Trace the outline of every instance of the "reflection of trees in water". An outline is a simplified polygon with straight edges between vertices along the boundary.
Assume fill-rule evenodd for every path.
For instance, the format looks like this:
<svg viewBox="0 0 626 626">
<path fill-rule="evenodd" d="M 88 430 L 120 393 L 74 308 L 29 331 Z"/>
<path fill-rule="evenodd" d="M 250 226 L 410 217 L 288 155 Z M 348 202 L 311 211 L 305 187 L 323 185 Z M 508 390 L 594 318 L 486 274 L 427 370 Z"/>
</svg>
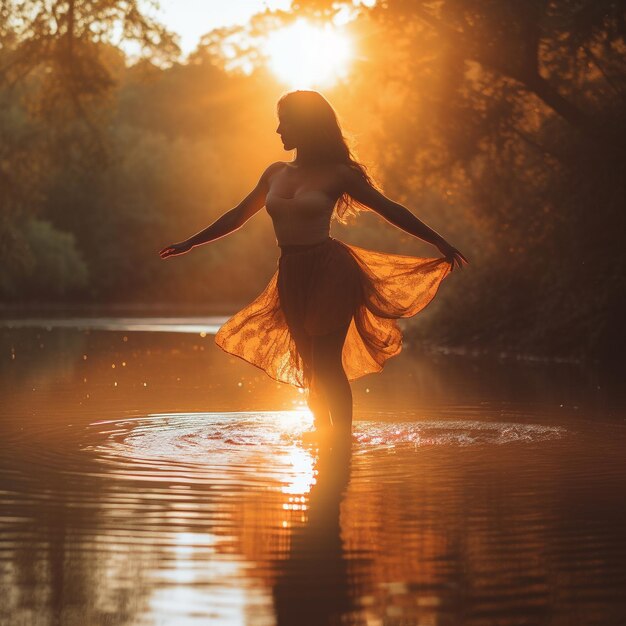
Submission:
<svg viewBox="0 0 626 626">
<path fill-rule="evenodd" d="M 38 329 L 24 328 L 7 330 L 0 334 L 0 348 L 3 354 L 10 355 L 15 354 L 15 358 L 0 359 L 0 386 L 8 385 L 13 394 L 21 386 L 32 391 L 32 387 L 43 389 L 51 385 L 67 382 L 75 382 L 76 365 L 82 357 L 87 339 L 84 332 L 73 330 L 53 329 L 48 331 L 44 328 Z M 8 393 L 4 397 L 10 397 Z"/>
<path fill-rule="evenodd" d="M 80 472 L 82 476 L 66 472 L 64 467 L 40 466 L 30 458 L 13 463 L 19 476 L 25 476 L 23 484 L 10 474 L 7 480 L 0 478 L 0 488 L 6 494 L 14 494 L 11 504 L 3 503 L 3 513 L 17 520 L 3 530 L 5 540 L 12 548 L 3 558 L 11 566 L 0 568 L 0 596 L 4 599 L 0 609 L 0 623 L 15 624 L 61 624 L 65 626 L 82 626 L 86 624 L 107 624 L 122 626 L 137 623 L 137 614 L 144 610 L 153 591 L 149 583 L 144 580 L 144 573 L 157 566 L 162 555 L 150 541 L 133 541 L 132 558 L 128 558 L 128 539 L 121 533 L 111 533 L 111 525 L 119 529 L 124 528 L 123 519 L 140 519 L 146 508 L 140 502 L 133 511 L 127 502 L 123 509 L 111 513 L 110 486 L 99 479 L 89 478 L 88 473 L 96 474 L 100 469 L 84 454 L 79 460 L 73 459 L 73 471 Z M 77 442 L 65 441 L 66 449 Z"/>
<path fill-rule="evenodd" d="M 274 562 L 277 574 L 273 589 L 274 603 L 278 625 L 307 624 L 318 626 L 340 622 L 340 618 L 350 612 L 354 606 L 354 590 L 349 580 L 348 569 L 341 532 L 340 509 L 344 494 L 349 481 L 351 465 L 351 450 L 347 445 L 319 451 L 316 462 L 317 478 L 308 495 L 306 515 L 307 519 L 304 525 L 295 527 L 290 537 L 290 546 L 288 558 Z"/>
<path fill-rule="evenodd" d="M 229 484 L 228 490 L 235 498 L 224 498 L 221 490 L 215 492 L 214 480 L 195 481 L 192 490 L 172 493 L 168 481 L 153 483 L 142 478 L 142 464 L 108 463 L 104 466 L 90 454 L 78 450 L 88 442 L 92 448 L 100 437 L 103 444 L 110 435 L 82 430 L 57 428 L 45 450 L 22 441 L 7 461 L 13 472 L 0 476 L 0 491 L 21 495 L 4 511 L 17 520 L 4 537 L 15 544 L 10 556 L 11 567 L 0 572 L 0 593 L 11 599 L 0 607 L 0 618 L 27 614 L 29 623 L 54 621 L 69 626 L 91 623 L 134 624 L 142 614 L 158 617 L 158 607 L 168 602 L 168 591 L 179 586 L 178 573 L 187 581 L 196 574 L 193 602 L 210 603 L 214 590 L 218 604 L 224 589 L 238 588 L 247 575 L 237 570 L 239 559 L 231 560 L 233 553 L 246 555 L 248 563 L 262 563 L 262 580 L 267 584 L 267 565 L 284 550 L 280 544 L 286 538 L 278 520 L 284 513 L 285 492 Z M 279 562 L 277 589 L 284 594 L 277 605 L 287 624 L 308 622 L 296 618 L 301 610 L 315 617 L 310 623 L 321 624 L 325 616 L 343 613 L 351 607 L 340 531 L 339 508 L 350 471 L 350 456 L 321 454 L 317 461 L 318 477 L 309 497 L 308 523 L 293 532 L 289 559 Z M 192 522 L 193 533 L 182 531 L 186 525 L 176 518 L 177 504 L 188 514 L 191 507 L 202 514 Z M 273 465 L 268 457 L 246 448 L 242 454 L 251 454 L 249 465 Z M 313 476 L 313 465 L 295 463 L 295 478 Z M 172 604 L 171 610 L 181 615 L 194 607 Z M 166 563 L 163 588 L 154 582 Z M 122 482 L 107 473 L 107 469 L 127 475 Z M 183 557 L 179 572 L 175 566 L 181 548 Z M 300 596 L 295 605 L 288 600 L 294 592 Z M 223 577 L 221 566 L 232 578 Z M 167 464 L 164 460 L 163 473 L 167 475 Z M 237 480 L 237 470 L 230 479 Z M 132 479 L 135 469 L 139 477 Z"/>
<path fill-rule="evenodd" d="M 167 472 L 168 459 L 163 459 L 155 476 L 153 467 L 133 467 L 134 453 L 147 450 L 138 444 L 126 462 L 95 463 L 90 453 L 79 453 L 80 444 L 96 445 L 97 434 L 83 427 L 108 406 L 106 399 L 73 410 L 63 390 L 47 397 L 45 410 L 36 410 L 26 388 L 20 391 L 26 416 L 20 421 L 15 410 L 0 421 L 0 483 L 5 567 L 0 568 L 0 618 L 28 615 L 24 623 L 49 623 L 52 612 L 67 625 L 90 623 L 135 624 L 137 615 L 164 605 L 172 588 L 194 590 L 199 595 L 172 607 L 177 611 L 208 606 L 213 592 L 240 600 L 250 615 L 259 609 L 247 593 L 250 583 L 263 592 L 263 610 L 277 615 L 281 624 L 325 624 L 352 612 L 381 620 L 389 608 L 407 619 L 455 623 L 470 604 L 480 610 L 485 599 L 504 621 L 537 616 L 536 610 L 569 616 L 572 610 L 597 611 L 596 623 L 607 623 L 620 608 L 608 598 L 619 597 L 620 556 L 623 552 L 622 511 L 614 502 L 623 485 L 621 439 L 612 441 L 601 420 L 588 428 L 598 432 L 590 439 L 579 432 L 558 442 L 493 446 L 427 446 L 355 450 L 355 459 L 313 454 L 269 436 L 270 445 L 238 445 L 231 464 L 217 462 L 213 439 L 202 436 L 181 437 L 174 423 L 151 442 L 165 441 L 184 475 L 171 484 L 129 479 L 134 469 L 147 471 L 157 480 Z M 545 414 L 534 399 L 550 397 L 539 373 L 554 366 L 527 366 L 533 373 L 523 378 L 520 363 L 502 368 L 501 378 L 481 367 L 463 383 L 464 361 L 449 367 L 449 359 L 441 361 L 439 374 L 455 391 L 447 408 L 420 417 L 459 417 L 474 406 L 484 419 L 504 420 L 508 410 L 519 417 L 552 421 L 565 410 Z M 391 422 L 415 410 L 419 395 L 436 381 L 423 377 L 412 402 L 402 384 L 386 377 Z M 216 476 L 191 482 L 186 466 L 192 449 L 195 460 L 204 453 Z M 582 392 L 566 368 L 553 396 L 578 400 Z M 179 340 L 172 337 L 153 350 L 150 362 L 159 364 Z M 287 493 L 305 508 L 293 510 L 293 524 L 283 526 Z M 187 587 L 175 579 L 187 581 L 202 562 L 206 576 Z M 227 577 L 212 567 L 218 564 L 246 564 Z M 124 344 L 116 333 L 101 333 L 98 342 L 116 337 L 127 350 L 137 348 L 134 338 Z M 606 415 L 592 395 L 594 415 Z M 508 399 L 478 406 L 477 399 Z M 601 473 L 584 471 L 599 464 L 607 470 Z M 186 381 L 190 397 L 198 397 L 193 385 Z M 163 585 L 152 575 L 165 571 Z M 352 484 L 345 501 L 343 491 L 350 478 Z M 529 396 L 514 388 L 516 379 Z M 16 429 L 4 437 L 7 423 Z M 571 589 L 583 590 L 572 600 Z M 98 360 L 92 351 L 87 364 Z M 140 337 L 149 345 L 149 333 Z"/>
</svg>

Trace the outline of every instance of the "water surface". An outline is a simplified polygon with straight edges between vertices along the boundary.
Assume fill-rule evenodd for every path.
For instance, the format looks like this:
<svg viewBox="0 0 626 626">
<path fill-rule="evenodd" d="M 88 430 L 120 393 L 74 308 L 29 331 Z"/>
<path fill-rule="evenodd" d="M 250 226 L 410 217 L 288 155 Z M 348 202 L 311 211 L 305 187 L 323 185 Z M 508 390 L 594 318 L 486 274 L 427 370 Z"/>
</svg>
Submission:
<svg viewBox="0 0 626 626">
<path fill-rule="evenodd" d="M 623 394 L 602 375 L 580 365 L 490 360 L 430 354 L 409 348 L 387 364 L 383 372 L 354 381 L 355 423 L 351 454 L 303 445 L 299 435 L 312 424 L 302 394 L 216 347 L 212 335 L 221 319 L 115 318 L 5 321 L 0 329 L 0 624 L 15 625 L 191 625 L 360 624 L 376 626 L 487 624 L 617 625 L 626 623 L 625 461 L 626 427 Z"/>
</svg>

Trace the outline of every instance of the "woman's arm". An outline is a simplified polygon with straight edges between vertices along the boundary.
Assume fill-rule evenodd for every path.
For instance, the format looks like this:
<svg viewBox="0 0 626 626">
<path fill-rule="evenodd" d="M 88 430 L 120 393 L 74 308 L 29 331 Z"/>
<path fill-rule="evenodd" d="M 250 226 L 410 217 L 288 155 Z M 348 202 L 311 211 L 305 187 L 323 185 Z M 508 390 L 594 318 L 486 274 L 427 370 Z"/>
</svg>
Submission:
<svg viewBox="0 0 626 626">
<path fill-rule="evenodd" d="M 280 161 L 269 166 L 263 173 L 254 189 L 235 207 L 225 213 L 209 226 L 186 240 L 166 247 L 160 251 L 160 256 L 164 259 L 170 256 L 186 253 L 194 247 L 216 240 L 238 229 L 265 205 L 265 201 L 269 188 L 269 181 L 272 175 L 283 165 Z"/>
<path fill-rule="evenodd" d="M 460 269 L 462 262 L 468 263 L 466 258 L 440 235 L 420 220 L 405 207 L 385 196 L 369 184 L 366 180 L 350 167 L 341 165 L 341 174 L 345 191 L 359 202 L 369 207 L 388 221 L 406 232 L 423 240 L 437 247 L 441 252 L 451 263 L 453 268 L 456 261 Z"/>
</svg>

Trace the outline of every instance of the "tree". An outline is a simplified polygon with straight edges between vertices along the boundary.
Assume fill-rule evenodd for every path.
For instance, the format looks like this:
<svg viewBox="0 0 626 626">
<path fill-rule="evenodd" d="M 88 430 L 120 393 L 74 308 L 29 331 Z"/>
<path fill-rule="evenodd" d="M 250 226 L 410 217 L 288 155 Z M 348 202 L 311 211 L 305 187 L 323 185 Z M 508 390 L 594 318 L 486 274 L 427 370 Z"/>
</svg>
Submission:
<svg viewBox="0 0 626 626">
<path fill-rule="evenodd" d="M 0 99 L 4 105 L 0 119 L 0 216 L 0 284 L 6 283 L 12 271 L 25 271 L 33 265 L 24 231 L 28 218 L 40 210 L 47 178 L 64 162 L 67 154 L 78 151 L 101 166 L 106 166 L 107 146 L 101 128 L 107 114 L 106 103 L 124 61 L 123 55 L 115 54 L 115 45 L 124 42 L 138 42 L 142 54 L 165 63 L 179 54 L 175 37 L 145 12 L 142 7 L 157 6 L 154 2 L 131 0 L 98 0 L 94 2 L 26 0 L 4 0 L 0 6 Z"/>
<path fill-rule="evenodd" d="M 626 133 L 626 7 L 618 0 L 437 0 L 389 0 L 359 8 L 370 54 L 365 81 L 362 69 L 351 85 L 354 103 L 372 103 L 379 115 L 385 162 L 383 179 L 389 185 L 402 170 L 413 195 L 437 189 L 445 202 L 455 197 L 459 222 L 470 220 L 478 228 L 484 244 L 473 254 L 470 303 L 464 294 L 447 307 L 443 327 L 456 330 L 447 337 L 459 341 L 470 336 L 528 350 L 565 352 L 581 355 L 619 355 L 625 343 L 620 321 L 626 313 L 622 296 L 626 282 L 626 256 L 621 240 L 625 225 Z M 293 8 L 327 17 L 349 3 L 324 0 L 297 0 Z"/>
</svg>

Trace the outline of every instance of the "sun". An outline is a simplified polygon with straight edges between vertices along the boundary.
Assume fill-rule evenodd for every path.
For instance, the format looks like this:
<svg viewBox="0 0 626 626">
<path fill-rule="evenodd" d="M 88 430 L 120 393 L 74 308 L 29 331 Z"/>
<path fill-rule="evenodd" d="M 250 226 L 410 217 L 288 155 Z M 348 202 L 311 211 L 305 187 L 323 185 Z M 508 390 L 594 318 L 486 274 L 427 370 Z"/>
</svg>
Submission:
<svg viewBox="0 0 626 626">
<path fill-rule="evenodd" d="M 262 51 L 267 57 L 269 66 L 279 79 L 293 89 L 331 86 L 347 75 L 353 52 L 351 38 L 330 23 L 320 27 L 310 23 L 301 17 L 292 24 L 272 32 L 262 47 Z"/>
</svg>

